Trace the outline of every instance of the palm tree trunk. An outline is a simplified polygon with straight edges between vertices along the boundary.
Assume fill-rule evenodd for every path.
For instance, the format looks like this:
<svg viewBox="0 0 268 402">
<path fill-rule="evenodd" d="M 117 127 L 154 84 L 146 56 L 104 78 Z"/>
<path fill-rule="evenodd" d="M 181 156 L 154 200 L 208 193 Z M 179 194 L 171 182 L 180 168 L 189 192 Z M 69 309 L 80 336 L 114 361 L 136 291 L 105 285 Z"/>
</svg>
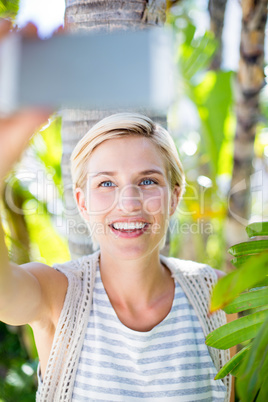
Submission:
<svg viewBox="0 0 268 402">
<path fill-rule="evenodd" d="M 264 85 L 264 46 L 265 28 L 267 17 L 267 0 L 242 0 L 242 24 L 239 69 L 236 84 L 236 110 L 237 122 L 234 147 L 234 162 L 229 203 L 229 207 L 227 227 L 228 235 L 228 245 L 240 242 L 246 239 L 245 229 L 250 213 L 250 205 L 251 197 L 250 178 L 253 172 L 254 145 L 254 141 L 256 133 L 256 127 L 259 117 L 259 94 Z"/>
<path fill-rule="evenodd" d="M 134 30 L 143 29 L 149 26 L 160 26 L 164 24 L 165 20 L 166 1 L 158 0 L 139 0 L 135 1 L 107 0 L 66 0 L 65 25 L 72 32 L 82 31 L 101 32 L 109 32 L 117 30 Z M 75 205 L 72 193 L 72 187 L 69 162 L 71 152 L 78 141 L 96 122 L 107 116 L 120 110 L 72 110 L 63 110 L 62 127 L 63 153 L 62 166 L 63 177 L 65 189 L 65 199 L 66 211 L 69 211 L 66 217 L 66 227 L 69 239 L 69 246 L 72 258 L 77 258 L 81 256 L 92 252 L 92 243 L 86 225 L 82 221 Z M 166 117 L 153 115 L 149 111 L 139 110 L 161 124 L 166 125 Z"/>
<path fill-rule="evenodd" d="M 224 23 L 224 18 L 227 0 L 209 0 L 208 6 L 210 17 L 210 29 L 214 34 L 215 38 L 218 43 L 218 48 L 215 54 L 211 63 L 210 68 L 214 70 L 219 70 L 221 66 L 222 58 L 222 34 Z"/>
</svg>

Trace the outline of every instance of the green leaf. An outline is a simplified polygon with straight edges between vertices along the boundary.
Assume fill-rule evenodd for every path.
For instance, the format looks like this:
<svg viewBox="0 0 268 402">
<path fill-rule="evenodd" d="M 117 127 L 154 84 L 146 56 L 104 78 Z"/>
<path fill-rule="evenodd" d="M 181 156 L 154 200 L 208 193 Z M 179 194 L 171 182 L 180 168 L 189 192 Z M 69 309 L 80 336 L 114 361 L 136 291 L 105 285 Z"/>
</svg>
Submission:
<svg viewBox="0 0 268 402">
<path fill-rule="evenodd" d="M 265 278 L 259 282 L 255 285 L 255 288 L 259 288 L 268 286 L 268 276 L 267 274 L 266 278 Z"/>
<path fill-rule="evenodd" d="M 228 251 L 230 254 L 237 257 L 243 255 L 260 253 L 260 252 L 268 250 L 268 240 L 255 240 L 257 241 L 252 241 L 240 243 L 231 247 Z"/>
<path fill-rule="evenodd" d="M 246 231 L 249 237 L 260 236 L 268 236 L 268 222 L 256 222 L 252 223 L 246 227 Z"/>
<path fill-rule="evenodd" d="M 15 18 L 19 10 L 19 0 L 0 0 L 0 18 L 6 18 L 10 17 L 11 18 Z"/>
<path fill-rule="evenodd" d="M 184 45 L 188 47 L 188 46 L 190 47 L 191 46 L 191 42 L 193 41 L 196 30 L 196 28 L 193 24 L 189 23 L 188 23 L 183 31 L 185 38 Z"/>
<path fill-rule="evenodd" d="M 265 376 L 264 374 L 264 377 L 262 385 L 260 389 L 260 391 L 256 400 L 256 402 L 267 402 L 268 388 L 268 371 Z"/>
<path fill-rule="evenodd" d="M 33 139 L 32 146 L 38 159 L 42 161 L 45 167 L 48 174 L 50 174 L 59 192 L 59 194 L 63 194 L 61 164 L 62 154 L 61 126 L 61 118 L 57 117 L 50 123 L 47 127 L 43 128 L 41 132 L 36 134 Z"/>
<path fill-rule="evenodd" d="M 249 255 L 246 256 L 244 255 L 239 257 L 234 257 L 230 262 L 236 267 L 238 268 L 242 266 L 251 256 Z"/>
<path fill-rule="evenodd" d="M 249 344 L 249 345 L 245 347 L 233 356 L 221 369 L 215 377 L 215 380 L 221 379 L 225 377 L 228 374 L 235 371 L 234 370 L 235 368 L 240 367 L 241 362 L 243 361 L 251 346 L 251 344 Z"/>
<path fill-rule="evenodd" d="M 209 334 L 206 339 L 206 344 L 209 346 L 220 349 L 228 349 L 231 347 L 250 339 L 254 338 L 262 325 L 264 321 L 268 316 L 268 310 L 264 310 L 259 312 L 248 315 L 226 324 L 218 328 Z"/>
<path fill-rule="evenodd" d="M 252 290 L 246 293 L 243 293 L 227 306 L 223 310 L 228 314 L 236 313 L 242 311 L 262 306 L 266 304 L 268 304 L 268 287 L 261 289 Z"/>
<path fill-rule="evenodd" d="M 247 396 L 251 395 L 253 400 L 262 385 L 267 374 L 268 370 L 268 317 L 267 317 L 260 330 L 253 342 L 251 349 L 245 359 L 242 365 L 241 369 L 244 373 L 237 379 L 237 390 L 239 395 L 242 400 L 246 400 Z"/>
<path fill-rule="evenodd" d="M 178 59 L 178 62 L 180 66 L 180 70 L 186 81 L 193 80 L 195 75 L 202 70 L 206 69 L 212 57 L 217 45 L 210 31 L 205 32 L 202 36 L 195 37 L 196 27 L 188 22 L 186 27 L 182 31 L 184 35 L 184 43 L 179 46 L 179 50 L 177 55 Z"/>
<path fill-rule="evenodd" d="M 210 311 L 213 312 L 228 305 L 230 302 L 242 292 L 255 286 L 263 280 L 267 279 L 268 271 L 268 252 L 265 252 L 257 256 L 253 256 L 239 269 L 235 271 L 220 279 L 215 286 L 212 294 L 210 306 Z"/>
<path fill-rule="evenodd" d="M 238 366 L 236 366 L 231 370 L 230 374 L 235 377 L 239 377 L 241 374 L 241 367 L 244 360 L 243 358 L 237 365 Z"/>
<path fill-rule="evenodd" d="M 219 157 L 222 145 L 223 145 L 225 134 L 225 126 L 226 120 L 229 115 L 229 111 L 232 101 L 232 93 L 231 84 L 232 74 L 229 72 L 218 72 L 211 71 L 207 72 L 203 81 L 197 87 L 192 87 L 190 97 L 197 106 L 202 125 L 203 138 L 206 151 L 209 155 L 212 178 L 215 177 L 220 167 L 219 164 Z"/>
<path fill-rule="evenodd" d="M 42 262 L 46 264 L 51 266 L 55 263 L 61 263 L 70 259 L 70 256 L 66 239 L 61 237 L 54 227 L 51 220 L 49 214 L 44 213 L 42 214 L 32 214 L 26 216 L 27 227 L 29 228 L 30 237 L 31 241 L 32 257 L 33 260 Z"/>
</svg>

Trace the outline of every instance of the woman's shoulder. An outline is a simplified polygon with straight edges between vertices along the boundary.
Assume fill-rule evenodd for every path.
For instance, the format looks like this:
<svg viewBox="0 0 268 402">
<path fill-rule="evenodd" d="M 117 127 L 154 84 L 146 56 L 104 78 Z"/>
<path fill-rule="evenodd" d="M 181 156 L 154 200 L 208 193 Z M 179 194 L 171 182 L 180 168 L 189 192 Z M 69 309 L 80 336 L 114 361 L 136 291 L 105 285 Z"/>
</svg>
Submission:
<svg viewBox="0 0 268 402">
<path fill-rule="evenodd" d="M 55 270 L 65 273 L 68 277 L 68 274 L 73 274 L 81 276 L 85 270 L 89 270 L 95 267 L 98 261 L 99 257 L 99 251 L 95 251 L 97 252 L 80 257 L 79 258 L 70 260 L 63 263 L 57 263 L 52 266 Z"/>
</svg>

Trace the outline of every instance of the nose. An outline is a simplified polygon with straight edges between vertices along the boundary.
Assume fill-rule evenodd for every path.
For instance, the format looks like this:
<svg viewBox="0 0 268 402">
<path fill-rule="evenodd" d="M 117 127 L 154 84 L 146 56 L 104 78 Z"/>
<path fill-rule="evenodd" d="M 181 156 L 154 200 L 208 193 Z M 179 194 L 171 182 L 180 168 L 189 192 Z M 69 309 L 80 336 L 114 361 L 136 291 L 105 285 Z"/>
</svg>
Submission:
<svg viewBox="0 0 268 402">
<path fill-rule="evenodd" d="M 132 213 L 136 211 L 140 211 L 142 206 L 142 194 L 141 190 L 138 186 L 134 185 L 125 185 L 121 190 L 119 195 L 118 202 L 117 206 L 120 211 L 124 213 Z"/>
</svg>

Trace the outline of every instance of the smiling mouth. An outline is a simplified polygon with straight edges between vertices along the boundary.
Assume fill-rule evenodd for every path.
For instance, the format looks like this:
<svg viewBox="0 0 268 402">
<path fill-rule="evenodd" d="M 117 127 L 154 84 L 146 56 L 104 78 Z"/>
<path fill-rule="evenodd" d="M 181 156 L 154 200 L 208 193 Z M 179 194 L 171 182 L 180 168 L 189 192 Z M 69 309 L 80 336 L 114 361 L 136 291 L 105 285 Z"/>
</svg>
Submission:
<svg viewBox="0 0 268 402">
<path fill-rule="evenodd" d="M 113 230 L 117 232 L 126 233 L 142 233 L 148 228 L 149 224 L 144 222 L 140 222 L 142 223 L 129 223 L 131 224 L 124 223 L 120 224 L 116 223 L 109 225 L 111 228 Z"/>
</svg>

